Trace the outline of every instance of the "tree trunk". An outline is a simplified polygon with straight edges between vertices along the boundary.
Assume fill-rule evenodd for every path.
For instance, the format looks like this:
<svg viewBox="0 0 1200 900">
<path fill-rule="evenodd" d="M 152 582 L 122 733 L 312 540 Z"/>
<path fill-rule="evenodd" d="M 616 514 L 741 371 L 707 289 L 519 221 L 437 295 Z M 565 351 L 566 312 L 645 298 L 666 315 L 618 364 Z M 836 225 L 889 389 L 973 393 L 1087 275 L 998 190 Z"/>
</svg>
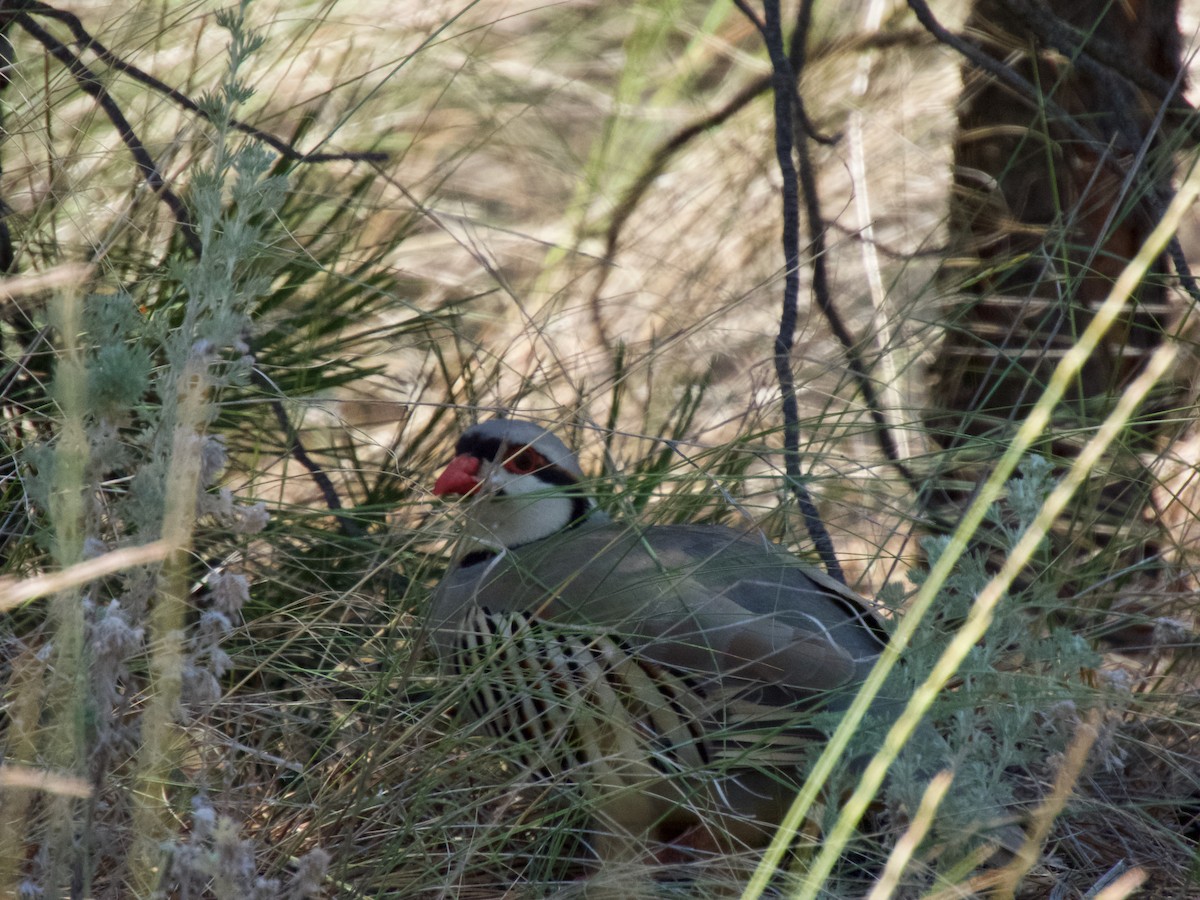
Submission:
<svg viewBox="0 0 1200 900">
<path fill-rule="evenodd" d="M 951 269 L 960 290 L 945 319 L 945 338 L 933 365 L 935 384 L 930 424 L 948 459 L 940 493 L 931 501 L 944 516 L 961 506 L 1041 392 L 1060 357 L 1073 343 L 1159 218 L 1173 173 L 1170 150 L 1155 117 L 1166 102 L 1167 85 L 1180 86 L 1181 48 L 1174 0 L 977 0 L 965 30 L 988 54 L 1038 87 L 1036 99 L 967 64 L 954 153 L 954 190 L 950 204 Z M 1142 458 L 1163 438 L 1170 387 L 1150 400 L 1056 530 L 1051 558 L 1079 569 L 1068 594 L 1108 577 L 1113 569 L 1131 571 L 1157 555 L 1159 535 L 1143 521 L 1151 483 Z M 1040 450 L 1065 467 L 1112 408 L 1121 390 L 1139 371 L 1175 319 L 1165 258 L 1152 267 L 1122 318 L 1087 361 L 1058 410 Z M 1101 572 L 1083 560 L 1105 560 Z"/>
</svg>

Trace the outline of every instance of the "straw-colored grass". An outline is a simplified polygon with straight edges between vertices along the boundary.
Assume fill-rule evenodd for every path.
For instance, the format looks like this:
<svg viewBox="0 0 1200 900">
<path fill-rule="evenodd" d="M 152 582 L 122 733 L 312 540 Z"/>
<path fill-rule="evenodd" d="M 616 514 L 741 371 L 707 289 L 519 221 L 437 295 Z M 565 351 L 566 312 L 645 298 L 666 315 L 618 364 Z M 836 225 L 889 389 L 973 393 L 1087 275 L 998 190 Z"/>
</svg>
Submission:
<svg viewBox="0 0 1200 900">
<path fill-rule="evenodd" d="M 503 409 L 544 420 L 577 449 L 603 507 L 643 521 L 758 521 L 770 536 L 807 555 L 810 540 L 781 486 L 782 418 L 771 356 L 783 286 L 771 99 L 765 90 L 667 153 L 672 138 L 712 116 L 770 70 L 757 33 L 731 3 L 442 3 L 371 0 L 255 1 L 243 13 L 263 43 L 237 64 L 236 77 L 255 91 L 232 114 L 309 152 L 386 151 L 388 160 L 255 165 L 244 134 L 212 124 L 84 52 L 166 178 L 205 228 L 205 259 L 196 261 L 98 105 L 19 25 L 5 103 L 1 183 L 21 278 L 5 281 L 0 538 L 0 896 L 428 897 L 580 896 L 606 879 L 620 896 L 737 896 L 750 881 L 759 853 L 663 872 L 657 882 L 598 868 L 589 850 L 589 794 L 570 779 L 541 780 L 453 715 L 467 685 L 446 684 L 422 652 L 421 614 L 457 524 L 428 491 L 461 426 Z M 1059 626 L 1053 561 L 1033 557 L 1045 574 L 1006 611 L 933 701 L 955 778 L 938 806 L 926 772 L 896 770 L 845 853 L 820 855 L 853 782 L 822 793 L 780 869 L 759 872 L 769 891 L 786 892 L 829 867 L 824 896 L 968 896 L 988 888 L 1019 897 L 1128 896 L 1140 878 L 1156 898 L 1195 895 L 1200 709 L 1194 698 L 1194 435 L 1162 449 L 1160 502 L 1179 598 L 1145 623 L 1149 650 L 1101 655 Z M 940 280 L 959 60 L 919 30 L 900 2 L 819 3 L 801 90 L 815 126 L 841 140 L 816 146 L 834 297 L 878 380 L 897 443 L 917 475 L 935 470 L 934 446 L 924 433 L 928 364 L 949 282 Z M 880 453 L 873 421 L 809 292 L 804 267 L 794 364 L 801 410 L 802 466 L 854 587 L 899 609 L 941 547 L 922 547 L 919 497 Z M 197 99 L 231 88 L 230 36 L 209 0 L 62 5 L 119 57 Z M 981 565 L 966 559 L 955 567 L 908 664 L 915 690 L 987 582 Z M 989 865 L 972 835 L 1012 836 L 1015 822 L 1030 842 Z M 330 482 L 325 489 L 293 449 L 296 438 Z M 1187 1 L 1180 28 L 1191 43 L 1199 7 Z M 933 6 L 954 27 L 966 11 L 949 1 Z M 36 20 L 65 42 L 62 22 Z"/>
</svg>

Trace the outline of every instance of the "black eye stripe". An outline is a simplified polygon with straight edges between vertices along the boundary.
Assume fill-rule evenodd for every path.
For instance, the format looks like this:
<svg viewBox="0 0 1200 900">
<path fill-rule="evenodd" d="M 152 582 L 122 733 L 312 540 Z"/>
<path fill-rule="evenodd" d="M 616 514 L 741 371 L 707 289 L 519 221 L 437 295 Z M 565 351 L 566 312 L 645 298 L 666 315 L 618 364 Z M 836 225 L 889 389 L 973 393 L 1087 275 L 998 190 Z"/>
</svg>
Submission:
<svg viewBox="0 0 1200 900">
<path fill-rule="evenodd" d="M 485 461 L 506 460 L 529 445 L 510 446 L 497 438 L 489 438 L 467 433 L 460 438 L 456 446 L 456 454 L 466 453 Z M 547 461 L 545 467 L 537 469 L 536 474 L 539 479 L 548 484 L 566 486 L 578 484 L 577 478 L 557 465 Z"/>
<path fill-rule="evenodd" d="M 484 438 L 469 432 L 461 436 L 456 446 L 456 454 L 467 453 L 482 460 L 494 460 L 499 453 L 502 443 L 498 438 Z"/>
</svg>

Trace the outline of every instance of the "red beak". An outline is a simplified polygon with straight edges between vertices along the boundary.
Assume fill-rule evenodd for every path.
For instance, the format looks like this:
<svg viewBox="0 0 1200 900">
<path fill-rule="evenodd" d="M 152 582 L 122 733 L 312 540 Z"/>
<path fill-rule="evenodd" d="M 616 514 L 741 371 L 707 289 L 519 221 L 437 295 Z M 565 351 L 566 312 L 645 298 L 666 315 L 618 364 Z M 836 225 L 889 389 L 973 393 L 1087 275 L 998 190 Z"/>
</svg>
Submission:
<svg viewBox="0 0 1200 900">
<path fill-rule="evenodd" d="M 433 488 L 433 495 L 438 496 L 468 495 L 480 487 L 481 482 L 475 477 L 479 471 L 482 462 L 476 457 L 466 453 L 455 457 L 437 479 Z"/>
</svg>

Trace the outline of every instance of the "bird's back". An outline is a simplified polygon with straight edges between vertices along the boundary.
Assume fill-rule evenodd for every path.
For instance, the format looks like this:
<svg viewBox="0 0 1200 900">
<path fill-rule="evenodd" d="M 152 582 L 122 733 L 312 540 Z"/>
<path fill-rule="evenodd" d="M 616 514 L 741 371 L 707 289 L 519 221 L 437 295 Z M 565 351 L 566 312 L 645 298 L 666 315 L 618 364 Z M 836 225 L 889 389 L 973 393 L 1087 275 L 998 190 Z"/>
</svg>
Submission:
<svg viewBox="0 0 1200 900">
<path fill-rule="evenodd" d="M 680 525 L 637 527 L 612 522 L 578 527 L 450 572 L 434 594 L 431 619 L 439 645 L 454 640 L 456 625 L 473 605 L 498 613 L 523 613 L 535 619 L 614 633 L 653 660 L 721 678 L 745 678 L 804 692 L 822 691 L 862 679 L 886 641 L 879 620 L 867 604 L 843 586 L 761 538 L 718 526 Z"/>
</svg>

